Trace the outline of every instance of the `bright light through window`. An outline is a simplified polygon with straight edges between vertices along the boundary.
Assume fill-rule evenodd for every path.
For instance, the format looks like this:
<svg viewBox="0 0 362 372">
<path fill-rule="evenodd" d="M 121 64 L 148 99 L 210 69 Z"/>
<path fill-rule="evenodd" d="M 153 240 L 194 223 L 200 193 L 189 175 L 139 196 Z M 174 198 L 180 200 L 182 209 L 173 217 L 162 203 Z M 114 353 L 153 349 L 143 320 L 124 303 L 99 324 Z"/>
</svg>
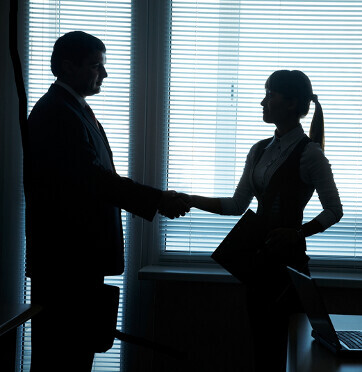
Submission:
<svg viewBox="0 0 362 372">
<path fill-rule="evenodd" d="M 264 82 L 273 71 L 281 69 L 298 69 L 306 73 L 310 78 L 324 110 L 326 138 L 326 155 L 330 160 L 344 208 L 344 217 L 340 222 L 325 232 L 308 239 L 308 254 L 316 256 L 344 256 L 352 258 L 361 256 L 361 184 L 362 60 L 362 5 L 360 1 L 210 1 L 176 1 L 172 2 L 169 95 L 169 143 L 168 188 L 206 196 L 232 196 L 242 172 L 246 156 L 251 146 L 259 140 L 273 135 L 274 127 L 263 123 L 260 103 L 264 96 Z M 166 252 L 203 253 L 213 251 L 239 218 L 212 215 L 194 209 L 188 216 L 179 220 L 164 220 L 162 224 Z M 321 206 L 315 194 L 305 210 L 306 222 L 321 212 Z M 312 103 L 310 113 L 301 123 L 308 134 L 314 108 Z"/>
</svg>

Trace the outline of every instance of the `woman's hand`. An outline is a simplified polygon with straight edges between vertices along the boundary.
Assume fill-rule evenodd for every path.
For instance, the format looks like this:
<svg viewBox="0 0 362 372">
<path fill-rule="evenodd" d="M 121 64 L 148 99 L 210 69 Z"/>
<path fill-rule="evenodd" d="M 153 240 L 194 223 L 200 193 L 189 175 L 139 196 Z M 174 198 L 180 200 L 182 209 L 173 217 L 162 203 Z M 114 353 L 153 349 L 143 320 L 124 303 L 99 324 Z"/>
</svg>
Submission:
<svg viewBox="0 0 362 372">
<path fill-rule="evenodd" d="M 192 195 L 191 195 L 184 193 L 179 192 L 178 195 L 186 204 L 189 210 L 196 205 L 194 205 L 194 204 Z"/>
<path fill-rule="evenodd" d="M 192 208 L 196 208 L 202 210 L 212 213 L 221 214 L 221 205 L 220 200 L 219 198 L 205 197 L 197 195 L 190 195 L 183 193 L 179 193 L 180 197 L 185 201 L 190 209 Z"/>
<path fill-rule="evenodd" d="M 163 191 L 161 199 L 158 208 L 160 214 L 171 219 L 180 217 L 185 215 L 190 209 L 189 203 L 190 203 L 188 194 L 177 193 L 176 191 Z"/>
</svg>

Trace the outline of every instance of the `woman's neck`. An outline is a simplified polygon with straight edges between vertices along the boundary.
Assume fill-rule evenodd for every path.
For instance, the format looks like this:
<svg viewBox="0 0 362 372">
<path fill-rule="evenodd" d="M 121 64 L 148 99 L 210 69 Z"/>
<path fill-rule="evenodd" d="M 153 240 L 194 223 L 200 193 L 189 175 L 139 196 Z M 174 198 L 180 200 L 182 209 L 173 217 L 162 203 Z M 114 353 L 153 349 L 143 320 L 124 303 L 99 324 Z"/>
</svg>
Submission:
<svg viewBox="0 0 362 372">
<path fill-rule="evenodd" d="M 294 120 L 296 121 L 290 121 L 283 123 L 277 123 L 275 124 L 277 128 L 276 132 L 279 138 L 283 136 L 300 125 L 299 120 Z"/>
</svg>

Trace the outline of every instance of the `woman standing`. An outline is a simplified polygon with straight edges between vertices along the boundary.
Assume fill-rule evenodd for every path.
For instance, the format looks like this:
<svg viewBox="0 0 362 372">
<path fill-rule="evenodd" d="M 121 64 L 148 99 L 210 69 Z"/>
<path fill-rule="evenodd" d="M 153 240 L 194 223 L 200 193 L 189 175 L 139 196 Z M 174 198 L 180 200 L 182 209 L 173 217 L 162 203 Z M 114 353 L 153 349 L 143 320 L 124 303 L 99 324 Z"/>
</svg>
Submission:
<svg viewBox="0 0 362 372">
<path fill-rule="evenodd" d="M 247 157 L 243 174 L 233 196 L 229 198 L 211 198 L 194 195 L 190 196 L 190 206 L 221 215 L 243 215 L 254 196 L 258 201 L 257 215 L 262 224 L 261 228 L 266 231 L 264 248 L 268 258 L 268 268 L 264 274 L 259 274 L 251 283 L 247 283 L 247 304 L 254 354 L 253 358 L 255 371 L 285 371 L 289 315 L 298 309 L 299 303 L 286 271 L 287 264 L 309 275 L 305 238 L 323 231 L 340 220 L 343 214 L 342 207 L 329 162 L 324 154 L 324 130 L 323 113 L 317 97 L 313 92 L 311 83 L 308 77 L 300 71 L 279 70 L 273 73 L 265 83 L 266 94 L 261 103 L 263 110 L 263 121 L 277 126 L 273 137 L 258 142 L 252 147 Z M 322 212 L 309 222 L 302 224 L 303 211 L 313 193 L 316 189 L 323 208 Z M 312 100 L 316 107 L 311 126 L 310 138 L 305 134 L 299 120 L 307 114 Z"/>
</svg>

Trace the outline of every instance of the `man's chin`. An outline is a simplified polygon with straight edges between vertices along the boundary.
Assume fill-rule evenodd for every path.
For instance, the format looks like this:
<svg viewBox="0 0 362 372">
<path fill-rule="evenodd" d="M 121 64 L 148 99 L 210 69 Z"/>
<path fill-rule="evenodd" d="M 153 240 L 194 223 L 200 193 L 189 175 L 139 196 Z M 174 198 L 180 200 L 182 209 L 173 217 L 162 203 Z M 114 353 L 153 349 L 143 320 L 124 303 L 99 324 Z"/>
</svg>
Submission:
<svg viewBox="0 0 362 372">
<path fill-rule="evenodd" d="M 101 87 L 99 86 L 95 87 L 97 88 L 93 88 L 93 89 L 88 91 L 87 96 L 91 96 L 97 94 L 101 92 Z"/>
<path fill-rule="evenodd" d="M 263 121 L 266 123 L 270 124 L 274 124 L 273 120 L 271 120 L 271 118 L 264 114 L 263 117 Z"/>
<path fill-rule="evenodd" d="M 270 123 L 270 121 L 267 116 L 264 115 L 263 117 L 263 121 L 266 123 Z"/>
</svg>

